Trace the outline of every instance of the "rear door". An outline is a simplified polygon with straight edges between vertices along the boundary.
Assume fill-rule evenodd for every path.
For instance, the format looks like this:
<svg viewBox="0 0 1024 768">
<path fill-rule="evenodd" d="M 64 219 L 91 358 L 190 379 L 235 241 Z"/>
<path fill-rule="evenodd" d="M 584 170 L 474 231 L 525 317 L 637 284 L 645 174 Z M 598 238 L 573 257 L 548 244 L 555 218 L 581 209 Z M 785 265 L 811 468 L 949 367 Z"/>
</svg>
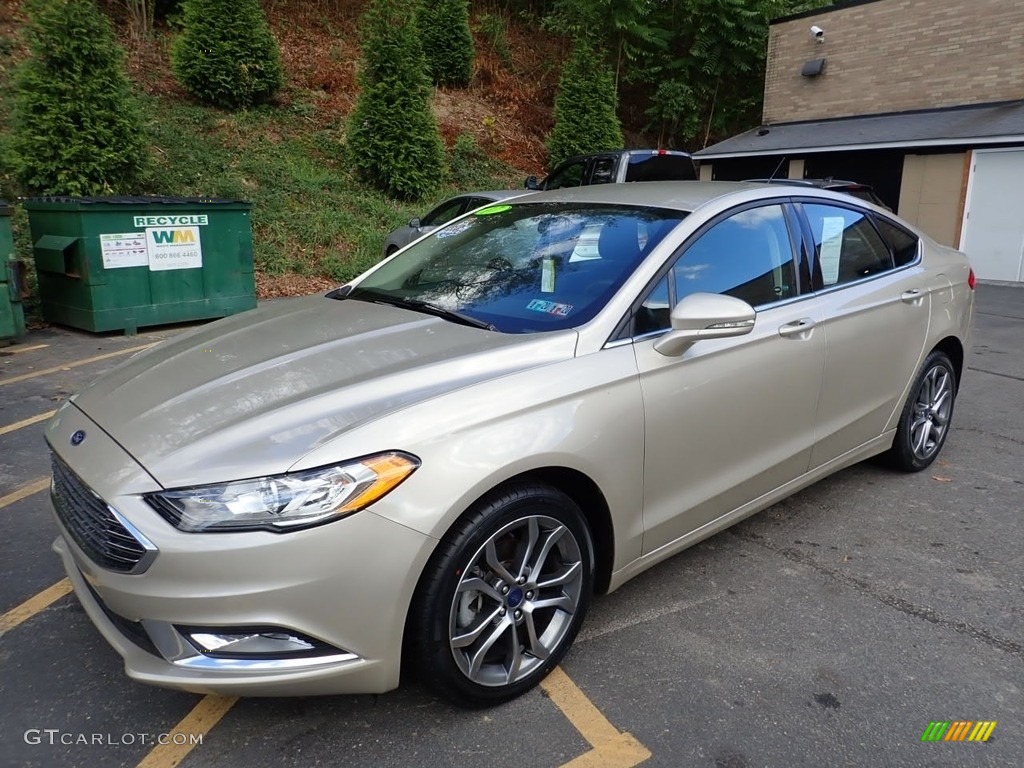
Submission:
<svg viewBox="0 0 1024 768">
<path fill-rule="evenodd" d="M 930 320 L 931 291 L 940 284 L 931 285 L 916 252 L 911 263 L 899 266 L 888 242 L 881 236 L 869 213 L 854 206 L 807 199 L 799 207 L 805 215 L 808 237 L 814 246 L 814 276 L 818 295 L 825 300 L 824 336 L 827 350 L 817 421 L 818 438 L 812 454 L 811 468 L 818 467 L 882 435 L 895 410 L 902 405 L 904 394 L 921 360 Z"/>
</svg>

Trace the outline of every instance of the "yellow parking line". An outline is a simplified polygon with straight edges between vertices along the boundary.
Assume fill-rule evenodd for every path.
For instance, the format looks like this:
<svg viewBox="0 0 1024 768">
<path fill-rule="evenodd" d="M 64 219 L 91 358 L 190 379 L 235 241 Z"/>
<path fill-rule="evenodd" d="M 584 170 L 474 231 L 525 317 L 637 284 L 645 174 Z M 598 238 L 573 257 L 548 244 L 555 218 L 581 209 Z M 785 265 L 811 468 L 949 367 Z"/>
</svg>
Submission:
<svg viewBox="0 0 1024 768">
<path fill-rule="evenodd" d="M 47 348 L 51 345 L 48 344 L 38 344 L 36 345 L 7 350 L 9 352 L 12 354 L 18 354 L 37 350 Z"/>
<path fill-rule="evenodd" d="M 131 347 L 81 360 L 69 362 L 62 365 L 25 374 L 6 379 L 0 380 L 0 386 L 7 385 L 67 370 L 114 357 L 144 350 L 155 346 L 161 342 L 153 342 L 153 343 Z"/>
<path fill-rule="evenodd" d="M 179 765 L 196 745 L 194 737 L 198 735 L 205 736 L 224 716 L 228 712 L 238 699 L 234 697 L 207 695 L 169 732 L 168 743 L 158 745 L 138 764 L 137 768 L 173 768 Z M 189 738 L 179 739 L 173 738 L 179 733 Z M 178 740 L 185 742 L 180 744 L 170 743 Z"/>
<path fill-rule="evenodd" d="M 7 434 L 28 426 L 47 420 L 55 414 L 56 410 L 51 411 L 34 416 L 4 427 L 0 427 L 0 436 Z"/>
<path fill-rule="evenodd" d="M 70 592 L 72 588 L 69 579 L 65 578 L 14 608 L 0 616 L 0 636 L 48 608 L 53 603 Z"/>
<path fill-rule="evenodd" d="M 0 497 L 0 509 L 6 507 L 32 495 L 48 488 L 50 483 L 50 477 L 48 476 L 36 479 L 19 489 L 7 495 Z"/>
<path fill-rule="evenodd" d="M 559 768 L 631 768 L 651 758 L 651 752 L 628 733 L 618 731 L 565 673 L 560 667 L 556 667 L 541 684 L 542 689 L 592 747 L 590 751 L 564 764 Z"/>
</svg>

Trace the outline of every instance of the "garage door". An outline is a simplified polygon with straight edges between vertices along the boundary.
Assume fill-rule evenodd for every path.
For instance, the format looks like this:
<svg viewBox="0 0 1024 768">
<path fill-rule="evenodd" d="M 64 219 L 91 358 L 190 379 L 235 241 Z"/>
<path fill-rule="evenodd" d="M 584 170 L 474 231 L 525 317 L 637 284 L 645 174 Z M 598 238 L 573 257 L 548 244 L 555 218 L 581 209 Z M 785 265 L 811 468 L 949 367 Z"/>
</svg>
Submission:
<svg viewBox="0 0 1024 768">
<path fill-rule="evenodd" d="M 1009 281 L 1024 281 L 1024 150 L 1009 150 L 985 151 L 974 152 L 967 198 L 961 248 L 970 258 L 977 277 L 981 279 Z"/>
</svg>

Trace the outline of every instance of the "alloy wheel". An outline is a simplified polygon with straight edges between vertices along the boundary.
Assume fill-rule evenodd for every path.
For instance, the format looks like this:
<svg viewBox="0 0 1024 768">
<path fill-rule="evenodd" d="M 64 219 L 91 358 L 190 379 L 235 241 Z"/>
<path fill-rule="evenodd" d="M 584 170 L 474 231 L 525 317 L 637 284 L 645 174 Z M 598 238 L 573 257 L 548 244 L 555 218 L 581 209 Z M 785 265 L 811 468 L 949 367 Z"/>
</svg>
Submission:
<svg viewBox="0 0 1024 768">
<path fill-rule="evenodd" d="M 923 376 L 913 407 L 910 429 L 910 444 L 916 458 L 923 460 L 930 459 L 941 447 L 948 426 L 953 404 L 953 383 L 951 374 L 945 366 L 935 365 Z"/>
<path fill-rule="evenodd" d="M 569 633 L 583 593 L 585 570 L 579 543 L 567 525 L 552 517 L 533 515 L 515 520 L 503 526 L 481 545 L 459 575 L 450 610 L 449 623 L 449 645 L 459 670 L 473 683 L 489 687 L 508 686 L 526 678 L 545 662 L 565 640 Z"/>
</svg>

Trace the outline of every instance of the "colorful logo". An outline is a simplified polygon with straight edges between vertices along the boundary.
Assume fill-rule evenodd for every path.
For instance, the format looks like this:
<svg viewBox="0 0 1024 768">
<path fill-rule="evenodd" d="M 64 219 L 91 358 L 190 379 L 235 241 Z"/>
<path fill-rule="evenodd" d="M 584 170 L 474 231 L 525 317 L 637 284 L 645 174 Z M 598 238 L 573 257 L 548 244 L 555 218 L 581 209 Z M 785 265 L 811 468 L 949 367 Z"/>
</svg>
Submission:
<svg viewBox="0 0 1024 768">
<path fill-rule="evenodd" d="M 984 742 L 988 740 L 997 724 L 997 721 L 932 721 L 924 731 L 920 740 L 924 742 L 953 741 L 961 742 L 966 741 Z"/>
<path fill-rule="evenodd" d="M 182 228 L 180 229 L 154 229 L 152 233 L 155 244 L 188 244 L 196 242 L 196 234 L 190 229 Z"/>
</svg>

